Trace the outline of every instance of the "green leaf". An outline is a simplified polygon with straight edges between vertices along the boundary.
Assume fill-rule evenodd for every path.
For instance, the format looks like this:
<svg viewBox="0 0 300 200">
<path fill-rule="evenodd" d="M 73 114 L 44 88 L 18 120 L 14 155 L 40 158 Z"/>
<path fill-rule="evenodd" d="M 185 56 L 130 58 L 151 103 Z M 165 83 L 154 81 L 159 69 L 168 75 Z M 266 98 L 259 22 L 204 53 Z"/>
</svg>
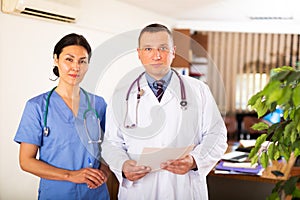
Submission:
<svg viewBox="0 0 300 200">
<path fill-rule="evenodd" d="M 287 148 L 283 145 L 280 144 L 278 145 L 280 153 L 285 159 L 286 160 L 288 161 L 290 156 L 290 153 Z"/>
<path fill-rule="evenodd" d="M 288 70 L 286 71 L 281 71 L 275 74 L 271 77 L 271 80 L 275 80 L 282 81 L 283 80 L 289 75 L 290 71 Z"/>
<path fill-rule="evenodd" d="M 286 86 L 287 87 L 282 88 L 282 96 L 277 100 L 277 104 L 280 105 L 285 104 L 289 102 L 292 95 L 292 90 L 291 88 Z"/>
<path fill-rule="evenodd" d="M 276 144 L 272 143 L 268 146 L 268 154 L 270 159 L 273 160 L 274 160 L 274 157 L 275 145 Z"/>
<path fill-rule="evenodd" d="M 258 118 L 259 118 L 265 115 L 268 110 L 268 107 L 265 102 L 262 102 L 257 110 Z"/>
<path fill-rule="evenodd" d="M 273 92 L 268 94 L 266 98 L 266 100 L 267 104 L 271 104 L 273 102 L 277 102 L 283 95 L 283 90 L 280 86 L 275 88 L 274 88 Z"/>
<path fill-rule="evenodd" d="M 258 119 L 259 118 L 265 114 L 268 110 L 268 106 L 266 106 L 266 102 L 261 100 L 261 99 L 258 98 L 255 103 L 252 107 L 253 108 L 254 108 L 258 115 Z"/>
<path fill-rule="evenodd" d="M 261 92 L 258 92 L 258 93 L 252 96 L 248 101 L 248 105 L 252 106 L 253 105 L 255 104 L 258 99 L 260 99 L 260 101 L 263 95 L 262 96 Z"/>
<path fill-rule="evenodd" d="M 266 198 L 266 200 L 280 200 L 280 198 L 278 192 L 273 192 L 271 195 Z"/>
<path fill-rule="evenodd" d="M 263 122 L 260 122 L 255 124 L 251 127 L 253 130 L 257 130 L 260 131 L 265 130 L 269 128 L 269 125 Z"/>
<path fill-rule="evenodd" d="M 300 131 L 300 106 L 295 112 L 294 121 L 296 124 L 296 129 L 299 133 Z"/>
<path fill-rule="evenodd" d="M 262 152 L 261 156 L 260 161 L 264 169 L 265 168 L 268 166 L 268 162 L 269 158 L 268 157 L 267 152 L 263 151 L 265 152 Z"/>
<path fill-rule="evenodd" d="M 292 144 L 296 141 L 297 137 L 297 132 L 294 130 L 292 130 L 290 137 L 291 142 Z"/>
<path fill-rule="evenodd" d="M 293 109 L 290 110 L 289 118 L 290 120 L 294 120 L 295 114 L 295 110 Z"/>
<path fill-rule="evenodd" d="M 286 148 L 288 151 L 291 144 L 291 142 L 290 137 L 287 137 L 283 139 L 283 143 L 282 143 Z"/>
<path fill-rule="evenodd" d="M 271 81 L 268 83 L 267 84 L 261 92 L 264 97 L 266 94 L 270 94 L 275 90 L 279 88 L 280 88 L 280 87 L 282 83 L 280 81 L 277 80 Z"/>
<path fill-rule="evenodd" d="M 253 147 L 250 152 L 248 156 L 250 159 L 253 159 L 254 156 L 257 155 L 259 148 L 257 147 Z M 255 162 L 254 161 L 254 163 L 255 163 Z"/>
<path fill-rule="evenodd" d="M 273 124 L 268 128 L 267 133 L 270 134 L 272 133 L 278 128 L 279 124 L 277 123 L 275 124 Z"/>
<path fill-rule="evenodd" d="M 277 103 L 276 102 L 274 102 L 272 103 L 271 104 L 269 109 L 271 113 L 272 112 L 275 111 L 277 107 Z"/>
<path fill-rule="evenodd" d="M 291 146 L 291 151 L 294 152 L 294 156 L 296 157 L 300 155 L 300 141 L 298 138 Z"/>
<path fill-rule="evenodd" d="M 284 112 L 283 116 L 284 120 L 287 120 L 289 116 L 289 112 L 290 113 L 288 109 L 287 108 Z"/>
<path fill-rule="evenodd" d="M 279 159 L 281 155 L 280 156 L 280 151 L 278 150 L 276 150 L 274 154 L 274 160 L 278 160 Z"/>
<path fill-rule="evenodd" d="M 284 126 L 281 124 L 275 124 L 277 125 L 273 135 L 272 138 L 273 141 L 277 141 L 281 139 L 279 138 L 282 138 L 282 135 L 284 130 Z"/>
<path fill-rule="evenodd" d="M 293 93 L 293 97 L 292 95 L 293 104 L 296 106 L 294 107 L 298 107 L 300 104 L 300 85 L 299 85 L 295 88 L 294 87 Z"/>
<path fill-rule="evenodd" d="M 252 165 L 258 162 L 259 155 L 258 157 L 257 153 L 251 160 L 251 165 Z"/>
<path fill-rule="evenodd" d="M 300 190 L 296 187 L 294 191 L 293 192 L 292 196 L 296 198 L 300 198 Z"/>
<path fill-rule="evenodd" d="M 291 122 L 285 126 L 284 130 L 283 134 L 284 132 L 284 138 L 290 137 L 291 133 L 293 130 L 294 128 L 295 130 L 295 123 L 293 122 Z"/>
<path fill-rule="evenodd" d="M 271 76 L 273 76 L 280 72 L 285 71 L 295 71 L 295 69 L 293 67 L 289 66 L 283 66 L 281 67 L 272 69 L 271 72 Z"/>
<path fill-rule="evenodd" d="M 257 138 L 255 145 L 255 147 L 250 151 L 249 158 L 252 158 L 251 161 L 252 164 L 257 163 L 258 158 L 258 154 L 257 153 L 261 147 L 262 143 L 266 141 L 267 135 L 268 134 L 263 134 Z M 261 162 L 265 162 L 263 161 L 261 160 Z M 264 152 L 265 154 L 267 153 L 265 152 Z M 268 160 L 268 157 L 267 158 Z"/>
<path fill-rule="evenodd" d="M 300 155 L 300 150 L 297 146 L 294 151 L 294 156 L 297 157 Z"/>
<path fill-rule="evenodd" d="M 300 72 L 298 71 L 291 71 L 291 72 L 286 79 L 287 80 L 287 84 L 293 83 L 294 82 L 298 80 L 300 80 Z"/>
<path fill-rule="evenodd" d="M 285 183 L 283 187 L 284 190 L 286 195 L 291 195 L 294 191 L 296 187 L 296 184 L 299 178 L 300 177 L 293 176 L 295 177 L 290 177 Z"/>
<path fill-rule="evenodd" d="M 255 145 L 256 147 L 260 147 L 262 144 L 262 143 L 266 141 L 267 135 L 268 134 L 263 134 L 259 136 L 256 141 Z"/>
<path fill-rule="evenodd" d="M 283 137 L 286 138 L 290 137 L 293 127 L 294 129 L 294 124 L 291 122 L 285 126 L 283 133 Z"/>
</svg>

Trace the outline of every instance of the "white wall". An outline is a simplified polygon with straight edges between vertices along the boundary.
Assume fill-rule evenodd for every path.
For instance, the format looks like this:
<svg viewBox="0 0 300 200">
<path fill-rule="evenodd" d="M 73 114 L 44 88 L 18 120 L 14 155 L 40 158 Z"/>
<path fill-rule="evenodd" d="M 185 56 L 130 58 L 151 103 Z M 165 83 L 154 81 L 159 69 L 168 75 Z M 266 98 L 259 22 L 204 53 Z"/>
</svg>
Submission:
<svg viewBox="0 0 300 200">
<path fill-rule="evenodd" d="M 188 20 L 178 20 L 176 23 L 176 28 L 188 28 L 192 30 L 208 31 L 235 32 L 263 33 L 273 33 L 292 34 L 296 34 L 300 33 L 300 20 L 243 20 L 245 21 L 239 20 L 212 20 L 214 21 L 208 20 L 201 20 L 196 21 Z"/>
<path fill-rule="evenodd" d="M 171 27 L 175 23 L 172 19 L 162 16 L 131 6 L 112 0 L 107 1 L 101 0 L 82 0 L 81 15 L 77 24 L 70 24 L 51 21 L 47 21 L 39 19 L 5 14 L 0 12 L 0 22 L 1 26 L 0 37 L 0 89 L 1 93 L 0 106 L 0 199 L 36 199 L 37 195 L 38 178 L 22 171 L 21 170 L 18 163 L 18 155 L 19 145 L 13 142 L 13 139 L 26 101 L 30 98 L 40 93 L 51 89 L 58 82 L 52 82 L 48 80 L 53 66 L 52 55 L 53 48 L 57 41 L 64 35 L 71 32 L 83 34 L 89 41 L 93 49 L 95 49 L 104 42 L 117 35 L 124 32 L 139 29 L 148 24 L 154 22 L 158 22 L 163 23 Z M 138 63 L 138 59 L 134 60 L 135 56 L 130 55 L 125 64 L 129 65 L 129 62 Z M 106 79 L 108 80 L 119 79 L 110 73 Z M 121 66 L 118 70 L 124 73 L 127 69 L 126 66 Z M 110 90 L 106 83 L 105 88 L 106 92 Z"/>
</svg>

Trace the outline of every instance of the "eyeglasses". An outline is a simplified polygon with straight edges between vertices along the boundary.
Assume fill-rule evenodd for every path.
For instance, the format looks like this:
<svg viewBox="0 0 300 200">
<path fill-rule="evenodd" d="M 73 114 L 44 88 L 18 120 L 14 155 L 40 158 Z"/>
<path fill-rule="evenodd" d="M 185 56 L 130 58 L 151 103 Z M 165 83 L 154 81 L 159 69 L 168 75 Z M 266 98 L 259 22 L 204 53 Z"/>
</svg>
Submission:
<svg viewBox="0 0 300 200">
<path fill-rule="evenodd" d="M 169 47 L 165 46 L 161 46 L 163 47 L 156 48 L 152 47 L 148 47 L 140 48 L 140 49 L 144 54 L 151 55 L 151 56 L 154 55 L 154 54 L 156 51 L 160 53 L 161 54 L 167 54 L 172 51 Z"/>
</svg>

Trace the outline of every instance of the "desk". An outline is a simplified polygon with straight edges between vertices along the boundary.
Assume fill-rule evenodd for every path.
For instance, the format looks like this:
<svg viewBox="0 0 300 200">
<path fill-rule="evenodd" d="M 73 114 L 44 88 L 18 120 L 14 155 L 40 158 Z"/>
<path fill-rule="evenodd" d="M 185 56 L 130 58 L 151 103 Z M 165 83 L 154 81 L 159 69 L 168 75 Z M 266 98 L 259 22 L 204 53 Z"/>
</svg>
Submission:
<svg viewBox="0 0 300 200">
<path fill-rule="evenodd" d="M 209 197 L 210 200 L 228 200 L 226 199 L 235 200 L 264 200 L 270 195 L 278 180 L 265 178 L 257 176 L 237 175 L 232 175 L 214 174 L 212 171 L 207 178 Z M 292 172 L 291 170 L 291 175 L 300 175 L 300 167 L 293 167 Z M 284 200 L 289 200 L 292 198 L 288 197 Z"/>
<path fill-rule="evenodd" d="M 260 199 L 265 200 L 267 196 L 271 194 L 272 190 L 277 182 L 281 180 L 285 180 L 292 176 L 300 174 L 300 167 L 295 167 L 294 165 L 295 159 L 292 155 L 288 163 L 273 162 L 273 166 L 270 166 L 266 169 L 264 171 L 262 176 L 250 175 L 224 174 L 214 174 L 213 170 L 209 174 L 207 178 L 210 200 L 229 199 L 235 200 L 236 199 L 251 200 L 255 199 L 256 200 Z M 273 170 L 279 170 L 286 175 L 283 177 L 277 177 L 270 172 Z M 227 152 L 234 150 L 234 142 L 230 140 L 228 147 Z"/>
<path fill-rule="evenodd" d="M 209 200 L 265 200 L 271 193 L 273 188 L 274 188 L 276 183 L 268 182 L 263 182 L 262 179 L 255 179 L 255 177 L 236 176 L 214 175 L 209 174 L 207 178 L 208 191 L 209 195 Z"/>
<path fill-rule="evenodd" d="M 262 176 L 243 175 L 229 174 L 214 174 L 212 171 L 211 174 L 212 174 L 220 176 L 229 176 L 235 178 L 237 178 L 253 180 L 257 181 L 258 179 L 261 181 L 266 182 L 270 182 L 274 183 L 280 180 L 287 180 L 291 175 L 300 174 L 300 167 L 298 167 L 294 166 L 296 159 L 293 154 L 292 154 L 288 162 L 282 162 L 274 161 L 272 162 L 272 166 L 268 166 L 263 172 Z M 226 153 L 228 153 L 234 151 L 237 147 L 238 146 L 236 141 L 228 141 L 228 147 L 226 151 Z M 278 170 L 285 174 L 284 175 L 283 177 L 277 177 L 273 174 L 270 172 L 273 170 Z"/>
</svg>

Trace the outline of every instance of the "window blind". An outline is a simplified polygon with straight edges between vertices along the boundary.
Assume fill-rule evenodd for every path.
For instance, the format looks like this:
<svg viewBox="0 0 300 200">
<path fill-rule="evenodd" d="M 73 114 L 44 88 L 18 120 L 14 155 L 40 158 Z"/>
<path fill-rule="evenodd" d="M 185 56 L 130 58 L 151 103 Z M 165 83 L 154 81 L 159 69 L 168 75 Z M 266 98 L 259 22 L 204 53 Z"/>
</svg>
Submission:
<svg viewBox="0 0 300 200">
<path fill-rule="evenodd" d="M 282 34 L 260 33 L 244 33 L 222 32 L 202 32 L 208 35 L 208 46 L 209 66 L 207 82 L 210 87 L 218 105 L 222 113 L 226 112 L 227 114 L 239 112 L 244 112 L 248 111 L 247 103 L 249 98 L 264 87 L 268 81 L 270 76 L 270 69 L 286 65 L 296 67 L 299 63 L 299 55 L 300 35 L 296 34 Z"/>
</svg>

